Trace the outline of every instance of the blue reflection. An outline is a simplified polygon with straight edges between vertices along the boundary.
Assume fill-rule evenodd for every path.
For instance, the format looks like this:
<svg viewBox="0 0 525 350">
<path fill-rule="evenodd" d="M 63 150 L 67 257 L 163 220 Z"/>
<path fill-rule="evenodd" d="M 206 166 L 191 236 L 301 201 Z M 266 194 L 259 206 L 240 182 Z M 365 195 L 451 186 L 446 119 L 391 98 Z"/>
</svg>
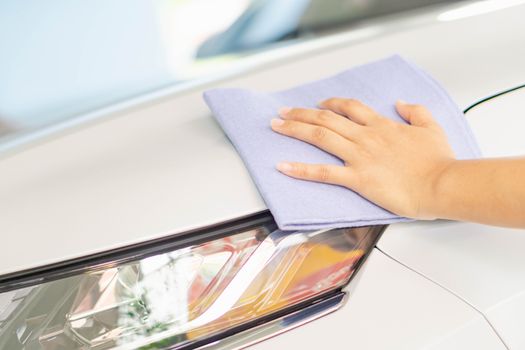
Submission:
<svg viewBox="0 0 525 350">
<path fill-rule="evenodd" d="M 28 1 L 5 0 L 0 2 L 0 142 L 5 134 L 15 135 L 16 131 L 31 131 L 158 89 L 218 72 L 229 72 L 243 56 L 268 49 L 269 45 L 276 42 L 289 44 L 292 38 L 321 35 L 364 19 L 435 3 L 455 0 L 190 0 L 98 0 L 87 1 L 74 0 Z"/>
<path fill-rule="evenodd" d="M 196 57 L 207 57 L 227 53 L 255 49 L 270 43 L 278 41 L 295 31 L 299 24 L 302 16 L 309 4 L 311 0 L 280 1 L 282 0 L 271 0 L 267 1 L 258 1 L 253 3 L 247 10 L 229 29 L 205 42 L 200 48 Z"/>
<path fill-rule="evenodd" d="M 30 1 L 0 1 L 0 96 L 0 115 L 20 128 L 29 128 L 54 122 L 92 109 L 172 82 L 175 78 L 170 75 L 167 64 L 163 61 L 164 51 L 158 33 L 155 9 L 149 2 L 138 0 L 100 0 L 86 1 L 57 0 L 50 2 Z"/>
</svg>

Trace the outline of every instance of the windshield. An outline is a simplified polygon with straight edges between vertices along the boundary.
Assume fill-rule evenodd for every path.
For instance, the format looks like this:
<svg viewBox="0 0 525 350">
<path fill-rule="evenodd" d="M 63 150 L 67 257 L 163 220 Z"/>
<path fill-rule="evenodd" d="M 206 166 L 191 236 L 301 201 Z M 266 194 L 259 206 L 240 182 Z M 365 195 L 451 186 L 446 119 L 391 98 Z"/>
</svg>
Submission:
<svg viewBox="0 0 525 350">
<path fill-rule="evenodd" d="M 0 3 L 0 140 L 12 140 L 17 134 L 30 132 L 83 114 L 120 101 L 165 87 L 231 70 L 246 57 L 256 55 L 263 51 L 342 30 L 367 19 L 449 0 L 218 0 L 159 0 L 153 1 L 131 0 L 97 0 L 93 1 L 57 0 L 51 2 L 29 1 L 4 1 Z"/>
</svg>

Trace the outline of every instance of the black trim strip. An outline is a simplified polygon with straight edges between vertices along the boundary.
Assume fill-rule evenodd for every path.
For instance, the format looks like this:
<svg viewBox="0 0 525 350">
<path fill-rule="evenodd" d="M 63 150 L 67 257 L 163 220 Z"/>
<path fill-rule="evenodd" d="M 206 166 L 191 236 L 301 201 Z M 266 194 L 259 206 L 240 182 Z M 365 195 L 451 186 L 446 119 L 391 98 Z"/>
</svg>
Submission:
<svg viewBox="0 0 525 350">
<path fill-rule="evenodd" d="M 268 226 L 272 230 L 277 228 L 273 217 L 268 210 L 243 217 L 234 219 L 188 231 L 156 239 L 90 255 L 63 261 L 56 263 L 11 273 L 0 276 L 0 293 L 15 289 L 22 288 L 67 277 L 89 271 L 95 271 L 116 265 L 162 253 L 238 233 L 264 225 Z"/>
<path fill-rule="evenodd" d="M 472 109 L 477 106 L 483 103 L 500 96 L 514 91 L 523 88 L 525 88 L 525 84 L 523 84 L 512 88 L 510 88 L 484 98 L 478 101 L 466 108 L 463 112 L 465 114 Z"/>
</svg>

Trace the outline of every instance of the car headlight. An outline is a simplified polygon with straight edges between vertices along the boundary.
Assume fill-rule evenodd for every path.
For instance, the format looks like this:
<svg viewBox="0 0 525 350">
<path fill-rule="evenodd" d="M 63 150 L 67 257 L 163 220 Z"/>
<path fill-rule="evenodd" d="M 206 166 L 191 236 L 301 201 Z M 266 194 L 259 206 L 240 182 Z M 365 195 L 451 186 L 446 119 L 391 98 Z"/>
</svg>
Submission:
<svg viewBox="0 0 525 350">
<path fill-rule="evenodd" d="M 382 231 L 382 227 L 370 227 L 302 232 L 283 232 L 276 229 L 273 219 L 267 214 L 251 219 L 174 237 L 169 240 L 116 253 L 114 258 L 103 263 L 89 263 L 73 262 L 68 266 L 12 278 L 1 285 L 0 304 L 0 349 L 107 349 L 111 348 L 134 349 L 180 348 L 200 346 L 248 329 L 279 319 L 282 326 L 291 320 L 285 317 L 316 305 L 339 294 Z"/>
</svg>

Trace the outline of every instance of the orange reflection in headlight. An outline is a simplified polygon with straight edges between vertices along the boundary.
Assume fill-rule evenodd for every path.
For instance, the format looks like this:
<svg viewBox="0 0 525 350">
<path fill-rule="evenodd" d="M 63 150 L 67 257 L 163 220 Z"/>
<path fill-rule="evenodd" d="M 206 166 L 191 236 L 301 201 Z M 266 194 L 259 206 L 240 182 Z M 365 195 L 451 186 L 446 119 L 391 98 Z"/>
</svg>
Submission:
<svg viewBox="0 0 525 350">
<path fill-rule="evenodd" d="M 334 288 L 335 285 L 342 285 L 350 276 L 356 264 L 363 255 L 363 251 L 359 249 L 349 250 L 338 250 L 327 244 L 307 242 L 287 250 L 285 254 L 274 258 L 249 286 L 232 308 L 221 317 L 203 327 L 197 328 L 186 334 L 189 339 L 200 337 L 222 328 L 227 324 L 237 324 L 240 320 L 251 319 L 266 315 L 283 308 L 297 303 Z M 190 307 L 190 320 L 198 317 L 203 311 L 203 307 Z M 218 296 L 207 299 L 212 303 Z M 200 302 L 195 300 L 195 306 Z"/>
</svg>

